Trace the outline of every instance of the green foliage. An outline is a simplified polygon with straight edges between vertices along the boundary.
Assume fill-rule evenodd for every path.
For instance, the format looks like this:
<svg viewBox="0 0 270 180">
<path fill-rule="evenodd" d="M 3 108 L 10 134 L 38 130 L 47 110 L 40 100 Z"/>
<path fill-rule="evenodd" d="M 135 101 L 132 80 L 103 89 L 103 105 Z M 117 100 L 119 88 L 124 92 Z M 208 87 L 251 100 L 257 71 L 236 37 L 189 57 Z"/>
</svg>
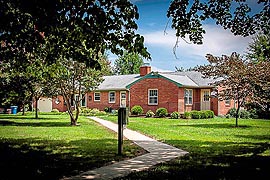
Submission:
<svg viewBox="0 0 270 180">
<path fill-rule="evenodd" d="M 194 119 L 200 119 L 201 117 L 201 113 L 200 112 L 196 110 L 193 110 L 189 113 L 191 113 L 191 118 Z"/>
<path fill-rule="evenodd" d="M 214 116 L 215 116 L 213 111 L 211 110 L 205 110 L 206 118 L 214 118 Z"/>
<path fill-rule="evenodd" d="M 139 115 L 143 113 L 143 108 L 141 106 L 137 105 L 133 106 L 131 110 L 131 114 L 135 115 Z"/>
<path fill-rule="evenodd" d="M 171 113 L 170 117 L 171 115 L 171 119 L 179 119 L 180 117 L 180 113 L 175 111 L 172 113 Z"/>
<path fill-rule="evenodd" d="M 114 67 L 115 74 L 123 75 L 126 74 L 138 74 L 140 72 L 140 68 L 143 64 L 143 60 L 142 57 L 135 53 L 131 53 L 125 52 L 124 55 L 121 56 L 116 59 L 115 64 L 115 69 Z"/>
<path fill-rule="evenodd" d="M 184 113 L 183 118 L 187 119 L 191 119 L 191 112 L 187 111 L 185 112 Z"/>
<path fill-rule="evenodd" d="M 148 110 L 146 114 L 146 117 L 150 118 L 148 117 L 154 117 L 155 115 L 155 113 L 153 111 L 149 110 Z"/>
<path fill-rule="evenodd" d="M 234 35 L 240 35 L 245 37 L 256 33 L 257 32 L 263 32 L 263 34 L 270 34 L 270 30 L 269 5 L 266 1 L 255 1 L 262 6 L 254 11 L 253 7 L 245 1 L 241 1 L 241 3 L 237 0 L 230 1 L 210 0 L 198 0 L 194 1 L 188 0 L 172 0 L 167 13 L 167 17 L 172 19 L 172 28 L 176 30 L 176 36 L 182 38 L 186 38 L 187 35 L 190 41 L 196 44 L 202 44 L 203 35 L 205 32 L 203 25 L 203 21 L 210 19 L 214 20 L 217 25 L 221 25 L 225 29 L 230 29 Z"/>
<path fill-rule="evenodd" d="M 231 117 L 236 117 L 236 108 L 233 108 L 229 109 L 229 110 L 226 115 L 229 115 Z"/>
<path fill-rule="evenodd" d="M 91 109 L 87 108 L 81 108 L 80 113 L 80 115 L 87 116 L 102 116 L 106 115 L 106 112 L 104 111 L 100 111 L 99 109 L 95 108 Z"/>
<path fill-rule="evenodd" d="M 158 108 L 156 111 L 156 115 L 159 117 L 166 117 L 168 114 L 168 112 L 166 108 Z"/>
<path fill-rule="evenodd" d="M 264 61 L 270 61 L 270 34 L 258 34 L 251 39 L 253 40 L 249 45 L 248 50 L 247 57 L 255 62 Z"/>
<path fill-rule="evenodd" d="M 55 113 L 59 113 L 59 110 L 57 109 L 52 109 L 51 113 L 52 112 Z"/>
<path fill-rule="evenodd" d="M 239 117 L 243 119 L 247 119 L 250 118 L 250 114 L 249 111 L 248 111 L 244 109 L 242 110 L 240 110 L 239 115 Z"/>
</svg>

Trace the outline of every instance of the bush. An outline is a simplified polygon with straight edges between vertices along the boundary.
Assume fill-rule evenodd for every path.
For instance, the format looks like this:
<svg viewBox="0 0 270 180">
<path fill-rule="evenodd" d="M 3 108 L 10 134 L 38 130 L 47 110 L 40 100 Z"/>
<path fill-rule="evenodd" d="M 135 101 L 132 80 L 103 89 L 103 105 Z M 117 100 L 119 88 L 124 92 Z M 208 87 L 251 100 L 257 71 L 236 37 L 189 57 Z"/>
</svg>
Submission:
<svg viewBox="0 0 270 180">
<path fill-rule="evenodd" d="M 236 117 L 236 108 L 232 108 L 228 110 L 230 111 L 227 112 L 227 116 L 228 115 L 231 117 Z"/>
<path fill-rule="evenodd" d="M 191 119 L 191 112 L 184 112 L 183 118 L 187 119 Z"/>
<path fill-rule="evenodd" d="M 168 114 L 168 112 L 166 108 L 158 108 L 156 111 L 156 115 L 159 117 L 166 117 Z"/>
<path fill-rule="evenodd" d="M 192 110 L 191 113 L 191 118 L 194 119 L 200 119 L 201 117 L 200 112 L 196 110 Z"/>
<path fill-rule="evenodd" d="M 137 105 L 133 106 L 131 110 L 131 114 L 136 115 L 138 115 L 143 113 L 143 108 L 141 106 Z"/>
<path fill-rule="evenodd" d="M 258 119 L 259 117 L 258 113 L 256 109 L 251 109 L 249 110 L 250 116 L 250 118 L 254 119 Z"/>
<path fill-rule="evenodd" d="M 207 115 L 206 111 L 202 110 L 203 111 L 199 111 L 200 117 L 200 119 L 204 119 L 208 118 Z"/>
<path fill-rule="evenodd" d="M 57 109 L 52 109 L 51 112 L 54 113 L 59 113 L 59 110 Z"/>
<path fill-rule="evenodd" d="M 149 110 L 148 110 L 146 114 L 146 117 L 154 117 L 155 115 L 155 113 L 153 111 Z"/>
<path fill-rule="evenodd" d="M 171 114 L 171 119 L 179 119 L 180 117 L 180 113 L 175 111 Z"/>
<path fill-rule="evenodd" d="M 239 115 L 239 117 L 243 119 L 247 119 L 250 118 L 250 113 L 246 110 L 240 110 Z"/>
<path fill-rule="evenodd" d="M 211 110 L 207 110 L 205 111 L 206 115 L 206 118 L 214 118 L 214 112 Z"/>
</svg>

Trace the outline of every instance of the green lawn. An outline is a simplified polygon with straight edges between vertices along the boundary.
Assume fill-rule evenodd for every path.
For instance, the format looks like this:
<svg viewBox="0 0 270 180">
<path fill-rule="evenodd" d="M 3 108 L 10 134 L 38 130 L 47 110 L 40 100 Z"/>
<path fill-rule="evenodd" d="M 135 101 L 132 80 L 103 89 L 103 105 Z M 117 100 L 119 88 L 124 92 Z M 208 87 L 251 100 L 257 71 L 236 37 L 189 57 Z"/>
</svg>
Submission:
<svg viewBox="0 0 270 180">
<path fill-rule="evenodd" d="M 81 172 L 110 163 L 113 161 L 123 160 L 125 158 L 133 157 L 143 152 L 140 148 L 136 146 L 129 141 L 124 141 L 124 157 L 117 156 L 117 135 L 85 117 L 80 117 L 79 122 L 81 126 L 71 127 L 68 115 L 40 115 L 40 119 L 36 120 L 33 115 L 24 116 L 18 115 L 0 115 L 0 180 L 11 179 L 58 179 L 64 176 L 76 175 Z"/>
<path fill-rule="evenodd" d="M 190 152 L 187 156 L 175 160 L 170 162 L 159 165 L 147 171 L 137 173 L 133 173 L 124 179 L 270 179 L 270 120 L 239 120 L 239 128 L 234 127 L 235 123 L 235 119 L 218 118 L 206 120 L 179 120 L 150 118 L 130 118 L 128 128 L 136 130 L 153 137 L 159 140 Z M 116 122 L 117 117 L 110 116 L 103 118 Z"/>
</svg>

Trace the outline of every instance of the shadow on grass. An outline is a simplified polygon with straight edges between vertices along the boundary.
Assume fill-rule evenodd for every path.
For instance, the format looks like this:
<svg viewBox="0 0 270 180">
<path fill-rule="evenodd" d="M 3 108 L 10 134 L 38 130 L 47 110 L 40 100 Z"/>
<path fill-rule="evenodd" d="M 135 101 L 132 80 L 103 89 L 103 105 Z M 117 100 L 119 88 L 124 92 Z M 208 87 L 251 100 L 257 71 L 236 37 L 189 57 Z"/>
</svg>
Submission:
<svg viewBox="0 0 270 180">
<path fill-rule="evenodd" d="M 48 140 L 44 141 L 32 138 L 15 140 L 9 139 L 0 139 L 0 171 L 2 180 L 24 179 L 55 180 L 61 178 L 64 176 L 72 176 L 88 170 L 109 164 L 113 161 L 117 161 L 132 155 L 129 154 L 122 157 L 116 155 L 117 149 L 116 139 L 85 139 L 76 141 L 72 141 L 68 143 L 64 141 L 56 141 Z M 133 151 L 129 149 L 125 151 Z"/>
<path fill-rule="evenodd" d="M 34 115 L 33 116 L 29 116 L 28 114 L 28 116 L 20 115 L 14 115 L 0 114 L 0 120 L 7 120 L 11 119 L 16 120 L 40 120 L 53 119 L 59 119 L 59 118 L 52 115 L 47 115 L 47 117 L 40 117 L 40 114 L 38 118 L 39 119 L 36 119 Z"/>
<path fill-rule="evenodd" d="M 155 167 L 145 171 L 133 173 L 124 178 L 117 178 L 120 179 L 139 179 L 143 180 L 180 179 L 190 179 L 194 180 L 207 179 L 216 180 L 221 179 L 232 180 L 237 179 L 241 180 L 252 179 L 256 179 L 265 180 L 270 178 L 270 173 L 269 169 L 270 165 L 270 156 L 261 156 L 260 154 L 270 149 L 270 143 L 243 143 L 223 142 L 219 143 L 195 141 L 175 140 L 165 142 L 189 151 L 190 153 L 184 157 L 178 158 L 172 161 L 155 166 Z M 189 149 L 192 145 L 193 149 Z"/>
<path fill-rule="evenodd" d="M 24 126 L 41 127 L 68 127 L 70 126 L 69 122 L 65 121 L 61 122 L 61 121 L 56 122 L 48 121 L 39 121 L 41 119 L 36 120 L 38 121 L 27 122 L 23 121 L 25 122 L 14 121 L 8 120 L 0 120 L 0 126 Z"/>
<path fill-rule="evenodd" d="M 237 127 L 235 127 L 235 124 L 229 124 L 219 123 L 211 124 L 207 123 L 203 124 L 205 123 L 199 124 L 192 124 L 186 123 L 188 124 L 181 124 L 176 126 L 185 127 L 191 127 L 206 128 L 215 128 L 215 129 L 217 128 L 222 129 L 222 128 L 226 129 L 237 128 L 249 128 L 253 126 L 244 125 L 240 125 Z"/>
</svg>

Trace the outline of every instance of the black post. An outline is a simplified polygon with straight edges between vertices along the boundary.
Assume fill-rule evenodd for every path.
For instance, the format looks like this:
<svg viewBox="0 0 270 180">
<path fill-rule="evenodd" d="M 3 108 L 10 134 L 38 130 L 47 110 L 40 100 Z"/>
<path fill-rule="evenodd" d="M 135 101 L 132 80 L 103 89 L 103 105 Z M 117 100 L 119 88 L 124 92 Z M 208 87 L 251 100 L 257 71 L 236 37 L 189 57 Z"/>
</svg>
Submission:
<svg viewBox="0 0 270 180">
<path fill-rule="evenodd" d="M 120 108 L 118 111 L 118 155 L 122 155 L 123 149 L 123 122 L 125 117 L 125 113 L 126 109 L 124 108 Z"/>
</svg>

